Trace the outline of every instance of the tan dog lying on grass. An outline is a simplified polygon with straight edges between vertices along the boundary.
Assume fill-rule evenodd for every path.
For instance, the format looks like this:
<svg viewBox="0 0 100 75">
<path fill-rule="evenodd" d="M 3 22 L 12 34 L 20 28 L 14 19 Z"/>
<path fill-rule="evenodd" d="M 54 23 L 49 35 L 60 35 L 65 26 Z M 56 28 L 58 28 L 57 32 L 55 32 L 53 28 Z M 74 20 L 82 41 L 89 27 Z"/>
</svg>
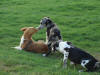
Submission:
<svg viewBox="0 0 100 75">
<path fill-rule="evenodd" d="M 21 38 L 20 45 L 16 47 L 14 47 L 15 49 L 28 51 L 31 52 L 42 53 L 45 57 L 45 55 L 48 51 L 48 46 L 42 41 L 40 41 L 36 42 L 32 40 L 32 35 L 36 33 L 36 32 L 39 30 L 34 28 L 34 27 L 25 27 L 20 30 L 25 32 L 24 33 Z"/>
</svg>

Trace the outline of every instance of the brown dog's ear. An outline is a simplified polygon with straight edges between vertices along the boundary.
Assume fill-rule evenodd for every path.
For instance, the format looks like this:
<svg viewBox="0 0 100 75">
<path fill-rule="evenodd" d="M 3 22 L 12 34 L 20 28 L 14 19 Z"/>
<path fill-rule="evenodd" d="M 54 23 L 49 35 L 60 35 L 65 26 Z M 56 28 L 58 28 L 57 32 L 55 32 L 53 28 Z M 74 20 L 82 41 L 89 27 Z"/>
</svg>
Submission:
<svg viewBox="0 0 100 75">
<path fill-rule="evenodd" d="M 21 27 L 21 31 L 24 31 L 28 28 L 26 27 L 22 28 Z"/>
</svg>

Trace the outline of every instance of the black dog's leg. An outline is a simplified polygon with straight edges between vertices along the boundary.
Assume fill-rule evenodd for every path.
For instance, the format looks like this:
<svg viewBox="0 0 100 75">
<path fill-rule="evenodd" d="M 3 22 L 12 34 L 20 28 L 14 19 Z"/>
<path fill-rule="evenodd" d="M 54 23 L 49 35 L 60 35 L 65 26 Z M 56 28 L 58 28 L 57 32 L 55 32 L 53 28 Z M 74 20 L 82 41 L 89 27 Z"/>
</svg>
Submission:
<svg viewBox="0 0 100 75">
<path fill-rule="evenodd" d="M 56 47 L 58 47 L 56 43 L 53 43 L 51 47 L 53 52 L 57 51 L 56 50 Z"/>
<path fill-rule="evenodd" d="M 48 56 L 51 52 L 51 48 L 48 48 L 48 53 L 45 55 Z"/>
<path fill-rule="evenodd" d="M 53 52 L 57 51 L 56 50 L 56 46 L 54 44 L 53 48 Z"/>
<path fill-rule="evenodd" d="M 45 55 L 48 56 L 51 52 L 51 44 L 48 44 L 48 53 Z"/>
</svg>

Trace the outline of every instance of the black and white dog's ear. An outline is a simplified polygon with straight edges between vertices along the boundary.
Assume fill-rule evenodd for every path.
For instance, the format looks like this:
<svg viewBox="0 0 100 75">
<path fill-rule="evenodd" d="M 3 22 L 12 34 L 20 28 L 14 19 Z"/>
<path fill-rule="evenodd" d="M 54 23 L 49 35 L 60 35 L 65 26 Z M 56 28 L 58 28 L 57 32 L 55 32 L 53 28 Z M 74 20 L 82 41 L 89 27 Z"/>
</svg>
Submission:
<svg viewBox="0 0 100 75">
<path fill-rule="evenodd" d="M 68 46 L 69 45 L 71 45 L 73 44 L 69 41 L 67 41 Z"/>
</svg>

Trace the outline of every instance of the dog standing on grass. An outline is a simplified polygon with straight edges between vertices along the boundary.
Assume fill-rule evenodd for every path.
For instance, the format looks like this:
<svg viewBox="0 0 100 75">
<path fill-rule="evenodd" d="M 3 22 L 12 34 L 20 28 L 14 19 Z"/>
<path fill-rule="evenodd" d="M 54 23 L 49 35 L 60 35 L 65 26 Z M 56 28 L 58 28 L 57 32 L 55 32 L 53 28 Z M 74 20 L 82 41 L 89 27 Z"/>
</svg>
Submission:
<svg viewBox="0 0 100 75">
<path fill-rule="evenodd" d="M 58 42 L 57 42 L 54 44 L 52 49 L 55 50 L 56 50 L 62 53 L 63 55 L 64 53 L 64 61 L 63 59 L 64 63 L 64 67 L 68 66 L 67 65 L 67 59 L 68 59 L 75 64 L 81 64 L 82 67 L 86 68 L 86 71 L 84 72 L 92 72 L 100 70 L 100 62 L 98 62 L 98 60 L 93 57 L 93 56 L 79 48 L 76 47 L 72 45 L 72 43 L 67 41 L 63 42 L 65 41 L 60 41 Z"/>
<path fill-rule="evenodd" d="M 39 30 L 45 28 L 46 27 L 47 28 L 46 37 L 46 43 L 48 46 L 48 53 L 45 55 L 48 56 L 50 54 L 53 46 L 53 42 L 54 43 L 58 41 L 63 39 L 62 38 L 60 32 L 60 31 L 55 23 L 48 17 L 44 17 L 40 22 L 40 26 L 38 28 Z"/>
</svg>

